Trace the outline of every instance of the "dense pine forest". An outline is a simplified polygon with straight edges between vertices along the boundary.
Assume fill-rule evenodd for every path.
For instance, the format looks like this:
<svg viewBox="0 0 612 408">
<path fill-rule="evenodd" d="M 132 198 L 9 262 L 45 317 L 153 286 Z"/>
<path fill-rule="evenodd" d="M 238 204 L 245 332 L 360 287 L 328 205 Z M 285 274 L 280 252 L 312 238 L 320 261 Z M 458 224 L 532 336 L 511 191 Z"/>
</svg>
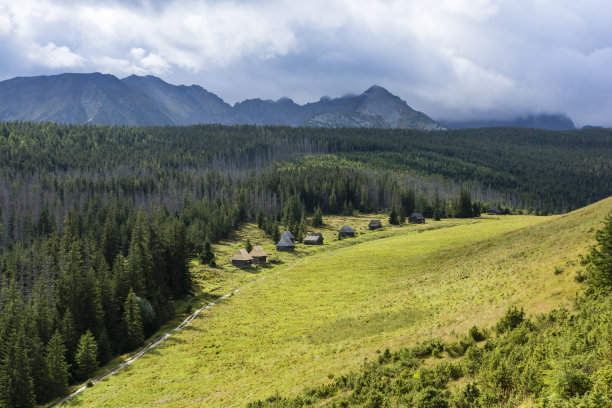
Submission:
<svg viewBox="0 0 612 408">
<path fill-rule="evenodd" d="M 280 225 L 296 229 L 302 214 L 395 211 L 401 219 L 416 209 L 428 217 L 474 217 L 493 203 L 508 211 L 526 211 L 539 214 L 564 212 L 612 195 L 612 131 L 601 129 L 561 132 L 506 128 L 430 132 L 410 130 L 328 129 L 240 126 L 147 127 L 143 128 L 45 124 L 0 123 L 0 406 L 27 406 L 48 401 L 66 393 L 69 383 L 88 379 L 96 368 L 118 354 L 135 349 L 175 313 L 175 301 L 191 292 L 188 259 L 199 254 L 206 245 L 227 236 L 245 221 L 254 221 L 273 238 Z"/>
</svg>

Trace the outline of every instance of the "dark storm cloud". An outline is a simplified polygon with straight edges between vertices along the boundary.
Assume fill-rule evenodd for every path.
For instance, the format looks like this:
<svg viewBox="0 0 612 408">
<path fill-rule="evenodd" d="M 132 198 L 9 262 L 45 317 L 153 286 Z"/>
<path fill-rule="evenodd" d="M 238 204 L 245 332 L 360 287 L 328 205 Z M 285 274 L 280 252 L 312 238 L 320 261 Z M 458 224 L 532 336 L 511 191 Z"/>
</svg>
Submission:
<svg viewBox="0 0 612 408">
<path fill-rule="evenodd" d="M 612 31 L 607 20 L 612 8 L 607 1 L 445 0 L 437 2 L 423 1 L 313 0 L 309 2 L 255 1 L 100 1 L 0 0 L 0 51 L 5 56 L 0 63 L 0 77 L 76 71 L 80 72 L 101 71 L 123 76 L 133 74 L 155 74 L 173 83 L 199 84 L 232 103 L 249 97 L 278 98 L 286 95 L 301 103 L 318 100 L 321 95 L 340 96 L 348 92 L 359 93 L 376 82 L 405 99 L 410 105 L 442 120 L 489 116 L 506 117 L 533 112 L 561 112 L 569 114 L 578 124 L 611 124 L 612 99 Z"/>
</svg>

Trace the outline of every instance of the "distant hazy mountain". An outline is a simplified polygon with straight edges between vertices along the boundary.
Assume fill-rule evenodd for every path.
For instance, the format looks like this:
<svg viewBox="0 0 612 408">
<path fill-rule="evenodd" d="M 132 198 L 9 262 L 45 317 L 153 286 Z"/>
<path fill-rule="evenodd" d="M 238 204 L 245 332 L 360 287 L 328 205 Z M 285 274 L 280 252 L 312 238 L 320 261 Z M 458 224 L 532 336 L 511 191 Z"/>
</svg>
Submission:
<svg viewBox="0 0 612 408">
<path fill-rule="evenodd" d="M 21 77 L 0 82 L 0 120 L 51 121 L 62 123 L 88 123 L 122 125 L 183 125 L 205 123 L 236 124 L 272 124 L 298 126 L 342 127 L 414 128 L 435 130 L 444 128 L 426 115 L 411 108 L 402 100 L 381 87 L 375 85 L 360 95 L 337 98 L 322 98 L 317 102 L 300 106 L 287 97 L 276 101 L 256 99 L 249 99 L 231 106 L 218 97 L 199 86 L 174 86 L 152 76 L 131 76 L 121 80 L 111 75 L 93 74 L 64 74 L 51 76 Z"/>
<path fill-rule="evenodd" d="M 526 117 L 519 117 L 513 120 L 485 120 L 463 121 L 441 121 L 439 122 L 450 129 L 471 128 L 494 127 L 515 127 L 536 128 L 554 130 L 571 130 L 575 129 L 575 125 L 571 119 L 565 115 L 561 114 L 540 114 L 538 115 L 530 115 Z"/>
</svg>

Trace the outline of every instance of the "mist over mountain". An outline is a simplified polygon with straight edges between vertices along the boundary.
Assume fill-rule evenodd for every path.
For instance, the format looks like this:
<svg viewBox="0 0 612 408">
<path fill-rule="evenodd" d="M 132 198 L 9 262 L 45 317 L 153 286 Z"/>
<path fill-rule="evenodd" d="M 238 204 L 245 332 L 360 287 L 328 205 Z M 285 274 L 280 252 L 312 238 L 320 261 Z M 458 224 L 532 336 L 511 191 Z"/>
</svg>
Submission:
<svg viewBox="0 0 612 408">
<path fill-rule="evenodd" d="M 373 86 L 360 95 L 353 95 L 336 98 L 322 98 L 317 102 L 300 105 L 287 98 L 282 98 L 276 101 L 256 99 L 249 99 L 231 106 L 216 95 L 199 86 L 172 85 L 154 76 L 130 76 L 121 80 L 112 75 L 93 73 L 29 77 L 20 77 L 0 82 L 0 121 L 50 121 L 72 124 L 85 123 L 115 125 L 181 125 L 215 123 L 230 125 L 236 124 L 278 125 L 328 127 L 415 128 L 420 129 L 437 130 L 444 129 L 425 114 L 414 110 L 398 97 L 379 86 Z"/>
<path fill-rule="evenodd" d="M 144 126 L 151 125 L 169 125 L 173 126 L 216 123 L 225 125 L 242 124 L 326 127 L 409 128 L 432 130 L 491 127 L 522 127 L 561 130 L 575 129 L 573 121 L 564 114 L 546 114 L 530 115 L 509 120 L 484 119 L 480 120 L 435 121 L 424 113 L 414 110 L 404 101 L 381 86 L 374 85 L 360 95 L 347 95 L 337 98 L 323 97 L 318 101 L 301 105 L 286 97 L 277 100 L 247 99 L 232 106 L 215 94 L 197 85 L 172 85 L 154 76 L 131 76 L 121 79 L 111 75 L 98 73 L 78 74 L 67 73 L 50 76 L 18 77 L 0 82 L 0 121 L 50 121 L 69 124 L 92 124 Z"/>
<path fill-rule="evenodd" d="M 520 117 L 510 120 L 498 120 L 494 119 L 486 120 L 456 121 L 440 121 L 441 124 L 450 129 L 474 128 L 491 127 L 512 127 L 535 128 L 554 130 L 571 130 L 576 129 L 574 123 L 568 116 L 561 114 L 540 114 L 536 115 L 529 115 L 525 117 Z"/>
</svg>

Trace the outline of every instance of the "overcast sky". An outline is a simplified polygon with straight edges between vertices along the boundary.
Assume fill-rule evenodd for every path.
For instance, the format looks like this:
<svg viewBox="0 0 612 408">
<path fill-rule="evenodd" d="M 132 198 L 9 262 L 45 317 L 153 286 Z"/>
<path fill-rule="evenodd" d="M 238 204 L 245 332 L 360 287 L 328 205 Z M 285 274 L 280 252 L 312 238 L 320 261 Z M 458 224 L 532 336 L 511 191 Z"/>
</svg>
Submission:
<svg viewBox="0 0 612 408">
<path fill-rule="evenodd" d="M 612 126 L 612 2 L 608 0 L 394 0 L 221 1 L 182 1 L 0 0 L 0 79 L 67 72 L 103 72 L 120 76 L 152 74 L 174 84 L 198 84 L 231 103 L 251 97 L 277 99 L 285 95 L 300 103 L 318 100 L 323 94 L 333 97 L 362 92 L 374 83 L 382 86 L 436 119 L 468 119 L 486 117 L 511 117 L 527 113 L 566 113 L 580 126 L 587 124 Z"/>
</svg>

